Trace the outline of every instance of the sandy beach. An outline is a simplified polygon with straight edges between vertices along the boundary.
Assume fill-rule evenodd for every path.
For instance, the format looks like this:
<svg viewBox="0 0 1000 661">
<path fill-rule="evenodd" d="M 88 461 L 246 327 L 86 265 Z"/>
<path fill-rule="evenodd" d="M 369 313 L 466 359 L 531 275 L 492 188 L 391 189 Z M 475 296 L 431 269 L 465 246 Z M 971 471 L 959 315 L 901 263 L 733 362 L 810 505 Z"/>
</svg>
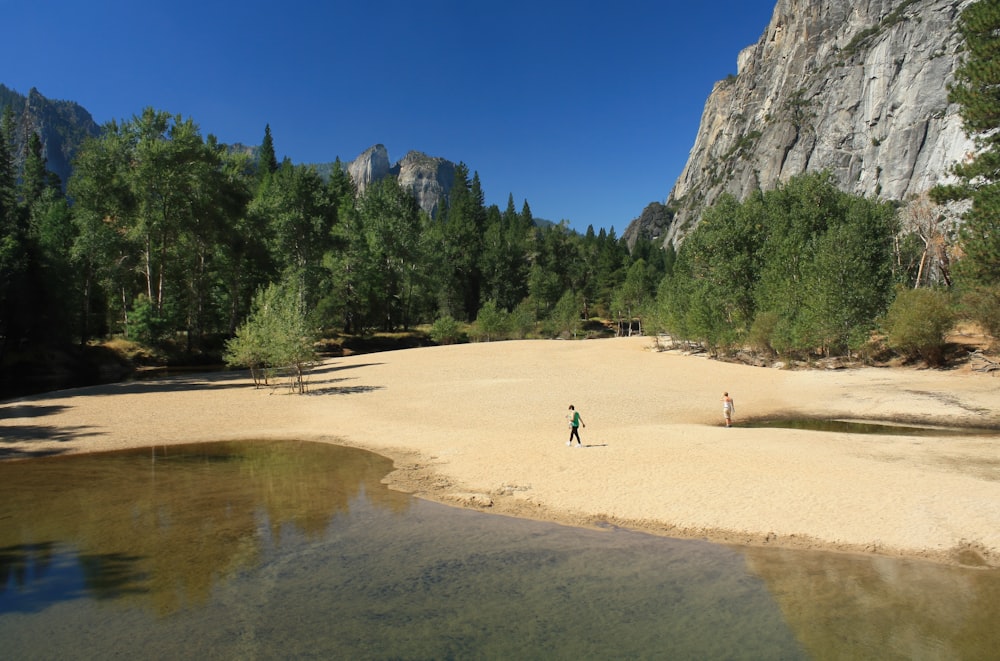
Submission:
<svg viewBox="0 0 1000 661">
<path fill-rule="evenodd" d="M 285 385 L 256 389 L 246 372 L 206 374 L 61 391 L 0 403 L 0 457 L 8 460 L 164 444 L 241 439 L 296 439 L 335 443 L 367 449 L 394 459 L 396 469 L 386 480 L 392 487 L 434 500 L 506 514 L 580 525 L 615 526 L 724 543 L 823 549 L 913 557 L 972 566 L 1000 566 L 1000 378 L 967 369 L 866 368 L 837 370 L 787 370 L 749 367 L 653 349 L 650 337 L 581 341 L 515 341 L 425 348 L 329 359 L 311 373 L 308 395 L 292 394 Z M 768 428 L 724 427 L 720 401 L 724 389 L 735 398 L 736 423 L 777 417 L 830 418 L 999 429 L 990 435 L 870 435 Z M 583 417 L 582 448 L 568 447 L 567 408 L 572 403 Z"/>
</svg>

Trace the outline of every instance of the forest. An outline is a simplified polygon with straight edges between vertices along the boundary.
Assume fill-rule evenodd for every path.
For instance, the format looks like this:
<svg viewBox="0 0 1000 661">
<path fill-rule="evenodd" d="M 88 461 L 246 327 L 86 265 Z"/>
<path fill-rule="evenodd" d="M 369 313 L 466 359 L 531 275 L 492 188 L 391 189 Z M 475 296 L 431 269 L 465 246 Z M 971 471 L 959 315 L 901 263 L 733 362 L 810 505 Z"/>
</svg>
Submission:
<svg viewBox="0 0 1000 661">
<path fill-rule="evenodd" d="M 294 285 L 299 306 L 316 332 L 358 334 L 409 329 L 447 317 L 459 323 L 475 322 L 483 306 L 521 316 L 524 333 L 560 333 L 549 326 L 562 298 L 583 318 L 612 318 L 632 304 L 622 291 L 630 273 L 649 293 L 665 271 L 664 252 L 644 242 L 630 250 L 612 232 L 577 234 L 567 224 L 535 223 L 527 201 L 517 210 L 512 194 L 505 209 L 485 205 L 479 176 L 460 163 L 452 193 L 435 219 L 426 215 L 392 177 L 379 181 L 359 196 L 339 162 L 326 180 L 311 167 L 277 161 L 269 126 L 265 128 L 258 159 L 202 136 L 195 121 L 150 108 L 128 121 L 108 123 L 100 137 L 84 143 L 65 191 L 46 169 L 38 136 L 33 134 L 21 173 L 12 170 L 9 114 L 0 133 L 4 227 L 2 302 L 4 312 L 1 333 L 4 352 L 27 343 L 81 343 L 116 336 L 182 353 L 218 352 L 246 319 L 255 296 L 270 284 Z"/>
</svg>

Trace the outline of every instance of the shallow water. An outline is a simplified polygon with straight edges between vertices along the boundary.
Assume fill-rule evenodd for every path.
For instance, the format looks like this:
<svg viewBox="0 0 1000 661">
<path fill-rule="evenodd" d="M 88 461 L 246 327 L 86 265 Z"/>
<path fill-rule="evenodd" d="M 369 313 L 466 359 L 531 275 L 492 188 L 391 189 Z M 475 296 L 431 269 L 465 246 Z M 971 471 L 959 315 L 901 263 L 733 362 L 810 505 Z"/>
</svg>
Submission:
<svg viewBox="0 0 1000 661">
<path fill-rule="evenodd" d="M 550 659 L 667 658 L 675 659 L 986 658 L 1000 645 L 1000 573 L 870 557 L 727 547 L 616 530 L 578 529 L 445 507 L 388 490 L 380 481 L 391 468 L 389 460 L 361 451 L 322 444 L 262 442 L 181 446 L 0 464 L 0 637 L 3 659 L 108 658 L 349 658 L 353 659 L 528 658 Z"/>
<path fill-rule="evenodd" d="M 750 421 L 735 426 L 754 428 L 773 428 L 858 434 L 871 434 L 917 436 L 993 436 L 1000 437 L 1000 430 L 992 429 L 965 427 L 918 426 L 910 426 L 894 424 L 835 419 L 781 419 Z"/>
</svg>

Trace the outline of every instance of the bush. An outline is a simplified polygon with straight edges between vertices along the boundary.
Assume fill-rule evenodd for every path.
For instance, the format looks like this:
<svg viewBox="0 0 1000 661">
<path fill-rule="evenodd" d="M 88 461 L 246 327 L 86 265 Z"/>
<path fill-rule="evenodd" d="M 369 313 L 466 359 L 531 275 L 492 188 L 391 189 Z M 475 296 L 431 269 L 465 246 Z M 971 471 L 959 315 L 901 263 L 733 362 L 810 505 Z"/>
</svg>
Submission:
<svg viewBox="0 0 1000 661">
<path fill-rule="evenodd" d="M 754 319 L 749 331 L 747 342 L 752 349 L 756 352 L 771 355 L 775 354 L 776 352 L 772 343 L 772 339 L 780 321 L 779 315 L 774 312 L 759 312 Z"/>
<path fill-rule="evenodd" d="M 994 345 L 1000 344 L 1000 286 L 992 287 L 978 287 L 964 294 L 961 301 L 962 311 L 969 319 L 977 323 L 985 333 L 991 337 Z"/>
<path fill-rule="evenodd" d="M 955 319 L 948 295 L 940 290 L 926 289 L 900 290 L 887 313 L 884 323 L 888 346 L 911 358 L 921 357 L 929 365 L 939 365 L 943 362 L 946 334 L 951 328 Z"/>
<path fill-rule="evenodd" d="M 153 303 L 148 297 L 142 295 L 137 298 L 128 319 L 129 323 L 127 335 L 131 340 L 150 346 L 155 345 L 164 339 L 169 327 L 168 321 L 158 314 Z"/>
<path fill-rule="evenodd" d="M 507 321 L 507 313 L 498 307 L 495 301 L 489 300 L 480 308 L 476 321 L 477 335 L 488 342 L 494 339 L 501 339 L 506 331 Z"/>
<path fill-rule="evenodd" d="M 461 333 L 458 322 L 449 315 L 447 315 L 436 320 L 433 324 L 430 330 L 430 337 L 435 343 L 442 344 L 453 344 L 458 342 L 461 338 Z"/>
<path fill-rule="evenodd" d="M 523 339 L 535 330 L 536 323 L 536 319 L 533 307 L 529 299 L 525 299 L 515 307 L 515 308 L 508 316 L 508 325 L 511 336 L 517 339 Z"/>
<path fill-rule="evenodd" d="M 549 320 L 552 324 L 554 333 L 561 336 L 575 338 L 581 327 L 582 323 L 581 313 L 582 303 L 579 296 L 568 290 L 558 302 L 551 315 Z"/>
<path fill-rule="evenodd" d="M 278 284 L 272 284 L 258 290 L 253 302 L 251 312 L 245 321 L 236 331 L 235 337 L 227 342 L 224 359 L 230 367 L 248 367 L 251 371 L 255 384 L 267 383 L 267 371 L 286 367 L 291 370 L 291 385 L 301 394 L 305 392 L 305 376 L 309 366 L 318 359 L 315 348 L 316 334 L 308 323 L 308 316 L 300 305 L 300 290 L 288 281 Z"/>
</svg>

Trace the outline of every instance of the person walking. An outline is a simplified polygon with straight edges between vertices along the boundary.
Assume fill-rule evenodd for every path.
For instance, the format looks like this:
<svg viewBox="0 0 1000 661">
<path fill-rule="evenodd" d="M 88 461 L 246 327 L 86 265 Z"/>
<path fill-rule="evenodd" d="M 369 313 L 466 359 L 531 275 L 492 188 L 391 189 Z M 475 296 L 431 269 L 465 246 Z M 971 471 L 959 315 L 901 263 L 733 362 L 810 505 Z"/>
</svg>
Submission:
<svg viewBox="0 0 1000 661">
<path fill-rule="evenodd" d="M 734 403 L 728 392 L 724 392 L 722 399 L 723 412 L 726 428 L 731 427 L 732 420 L 735 410 Z"/>
<path fill-rule="evenodd" d="M 582 447 L 582 443 L 580 438 L 579 431 L 580 426 L 587 426 L 583 422 L 579 412 L 576 411 L 573 405 L 569 405 L 570 414 L 568 416 L 570 431 L 570 436 L 566 446 L 572 446 L 574 437 L 576 439 L 577 443 L 576 447 Z"/>
</svg>

